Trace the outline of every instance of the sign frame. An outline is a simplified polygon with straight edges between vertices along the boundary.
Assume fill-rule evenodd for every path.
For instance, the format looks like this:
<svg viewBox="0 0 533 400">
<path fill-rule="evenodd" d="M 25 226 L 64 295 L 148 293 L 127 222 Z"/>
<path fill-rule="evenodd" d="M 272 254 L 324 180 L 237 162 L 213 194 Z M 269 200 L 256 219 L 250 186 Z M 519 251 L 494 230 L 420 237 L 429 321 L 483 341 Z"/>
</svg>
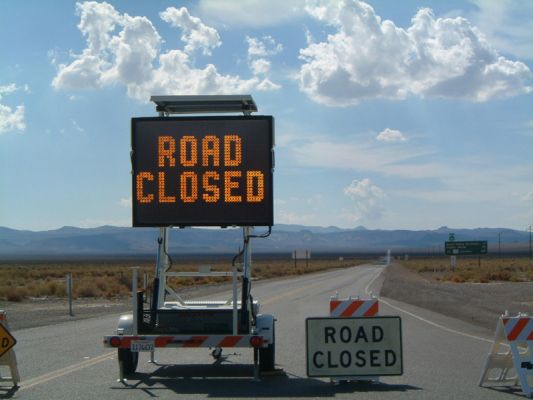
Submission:
<svg viewBox="0 0 533 400">
<path fill-rule="evenodd" d="M 131 119 L 131 149 L 132 177 L 132 227 L 191 227 L 214 226 L 224 227 L 237 226 L 274 226 L 273 201 L 274 145 L 274 116 L 263 115 L 255 116 L 248 115 L 242 116 L 225 116 L 136 117 Z M 259 146 L 253 138 L 256 133 L 249 127 L 244 129 L 245 133 L 241 138 L 247 137 L 242 141 L 243 151 L 243 164 L 240 169 L 249 167 L 244 162 L 246 156 L 250 160 L 254 160 L 256 150 L 261 152 L 261 167 L 259 171 L 264 175 L 265 199 L 256 213 L 253 210 L 254 204 L 244 201 L 238 205 L 230 203 L 221 203 L 211 208 L 209 212 L 211 217 L 203 217 L 201 199 L 191 209 L 191 217 L 187 216 L 188 212 L 183 211 L 171 213 L 168 209 L 168 205 L 154 204 L 150 212 L 158 218 L 149 218 L 138 210 L 141 205 L 137 203 L 136 192 L 137 186 L 136 173 L 140 172 L 139 159 L 138 137 L 145 134 L 157 137 L 162 132 L 139 132 L 139 124 L 153 122 L 157 124 L 168 124 L 168 129 L 172 129 L 173 125 L 180 129 L 184 129 L 182 124 L 198 125 L 198 129 L 202 133 L 187 132 L 187 135 L 193 136 L 200 141 L 208 134 L 219 137 L 224 135 L 220 132 L 206 132 L 202 124 L 219 127 L 228 124 L 233 127 L 241 121 L 255 121 L 261 128 L 257 135 L 262 135 Z M 178 174 L 184 170 L 191 171 L 201 171 L 202 166 L 182 167 L 177 159 L 175 170 Z M 214 167 L 221 171 L 233 171 L 231 167 L 224 166 L 221 160 L 220 166 Z M 184 133 L 180 132 L 165 134 L 177 138 L 183 137 Z M 255 152 L 251 154 L 246 153 L 245 146 Z M 221 178 L 219 189 L 222 193 L 223 178 Z M 157 173 L 158 167 L 152 166 L 153 173 Z M 191 206 L 180 204 L 179 207 L 184 208 Z M 246 192 L 242 186 L 243 194 Z M 268 155 L 266 152 L 268 146 Z"/>
<path fill-rule="evenodd" d="M 341 378 L 362 377 L 391 376 L 398 376 L 403 375 L 404 370 L 403 349 L 403 339 L 402 322 L 400 316 L 377 316 L 375 317 L 352 317 L 348 318 L 342 317 L 312 317 L 306 318 L 306 372 L 308 377 L 327 378 Z M 310 365 L 309 354 L 310 349 L 309 342 L 309 321 L 314 320 L 332 320 L 339 321 L 346 324 L 350 321 L 359 320 L 369 323 L 369 322 L 377 320 L 385 320 L 388 319 L 396 319 L 398 322 L 399 331 L 398 333 L 399 337 L 400 363 L 400 373 L 379 373 L 374 372 L 364 373 L 356 372 L 345 374 L 340 373 L 332 374 L 310 374 L 310 370 L 309 365 Z M 357 346 L 357 344 L 352 344 L 353 346 Z"/>
<path fill-rule="evenodd" d="M 445 255 L 455 256 L 460 255 L 484 255 L 488 253 L 488 243 L 485 239 L 485 241 L 445 241 Z"/>
</svg>

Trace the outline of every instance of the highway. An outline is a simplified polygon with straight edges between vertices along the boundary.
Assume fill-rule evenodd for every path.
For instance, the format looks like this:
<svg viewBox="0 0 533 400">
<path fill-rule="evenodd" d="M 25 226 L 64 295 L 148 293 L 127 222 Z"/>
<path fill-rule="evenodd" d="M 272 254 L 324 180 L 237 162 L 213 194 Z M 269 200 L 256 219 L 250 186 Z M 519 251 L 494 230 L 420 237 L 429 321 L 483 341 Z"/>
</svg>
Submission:
<svg viewBox="0 0 533 400">
<path fill-rule="evenodd" d="M 114 334 L 118 315 L 113 315 L 12 332 L 18 341 L 15 348 L 22 380 L 20 390 L 13 392 L 7 391 L 4 383 L 0 398 L 29 399 L 186 399 L 283 398 L 396 399 L 507 399 L 515 397 L 508 393 L 486 388 L 479 388 L 477 384 L 493 337 L 488 332 L 469 324 L 409 305 L 388 299 L 380 299 L 380 315 L 398 315 L 402 317 L 403 337 L 404 375 L 382 378 L 380 383 L 331 384 L 327 378 L 307 378 L 306 373 L 305 348 L 305 318 L 313 316 L 328 316 L 329 297 L 338 292 L 340 297 L 352 295 L 368 296 L 368 292 L 378 285 L 384 267 L 380 265 L 367 265 L 287 279 L 254 282 L 252 292 L 255 299 L 260 301 L 263 312 L 276 315 L 276 366 L 284 370 L 283 374 L 265 377 L 258 381 L 253 379 L 253 352 L 248 349 L 225 350 L 221 362 L 216 363 L 207 349 L 168 349 L 156 351 L 156 364 L 148 363 L 149 354 L 143 352 L 136 374 L 125 383 L 117 382 L 118 368 L 115 350 L 102 347 L 103 334 Z M 227 299 L 232 295 L 227 293 L 210 298 Z"/>
</svg>

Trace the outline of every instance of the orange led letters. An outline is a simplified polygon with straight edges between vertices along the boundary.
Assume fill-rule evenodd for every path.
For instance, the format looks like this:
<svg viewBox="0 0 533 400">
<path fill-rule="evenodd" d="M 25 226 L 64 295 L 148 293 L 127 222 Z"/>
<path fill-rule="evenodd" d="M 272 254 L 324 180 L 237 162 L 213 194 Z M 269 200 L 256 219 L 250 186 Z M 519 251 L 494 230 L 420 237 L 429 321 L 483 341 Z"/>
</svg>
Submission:
<svg viewBox="0 0 533 400">
<path fill-rule="evenodd" d="M 227 134 L 222 137 L 211 134 L 207 134 L 201 138 L 190 135 L 182 136 L 177 144 L 178 139 L 168 135 L 160 135 L 157 139 L 157 166 L 160 170 L 150 172 L 146 171 L 138 172 L 135 179 L 136 187 L 136 200 L 142 204 L 150 203 L 157 199 L 157 203 L 174 203 L 181 202 L 186 204 L 195 203 L 199 201 L 209 204 L 221 203 L 261 203 L 265 198 L 265 177 L 263 172 L 256 170 L 241 170 L 236 168 L 242 165 L 243 157 L 241 136 L 234 134 Z M 157 182 L 153 184 L 148 183 L 154 181 L 157 172 Z"/>
</svg>

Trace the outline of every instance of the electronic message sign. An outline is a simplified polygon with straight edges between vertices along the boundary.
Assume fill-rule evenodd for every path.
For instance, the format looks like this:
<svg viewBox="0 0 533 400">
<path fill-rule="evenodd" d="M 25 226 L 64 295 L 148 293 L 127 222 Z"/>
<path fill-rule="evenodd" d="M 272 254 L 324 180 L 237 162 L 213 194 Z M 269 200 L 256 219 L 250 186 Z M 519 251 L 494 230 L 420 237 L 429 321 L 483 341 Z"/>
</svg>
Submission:
<svg viewBox="0 0 533 400">
<path fill-rule="evenodd" d="M 133 226 L 273 226 L 273 118 L 269 116 L 230 116 L 226 117 L 163 117 L 132 118 L 132 178 Z"/>
</svg>

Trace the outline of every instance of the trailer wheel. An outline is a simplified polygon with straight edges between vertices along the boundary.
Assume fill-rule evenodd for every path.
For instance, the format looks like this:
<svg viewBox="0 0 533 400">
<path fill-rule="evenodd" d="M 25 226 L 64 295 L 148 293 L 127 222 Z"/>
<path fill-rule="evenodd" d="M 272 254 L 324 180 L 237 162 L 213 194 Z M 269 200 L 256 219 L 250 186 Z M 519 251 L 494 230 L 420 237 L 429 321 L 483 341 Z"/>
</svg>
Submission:
<svg viewBox="0 0 533 400">
<path fill-rule="evenodd" d="M 123 371 L 124 375 L 132 375 L 136 370 L 138 364 L 138 360 L 139 352 L 133 352 L 128 349 L 118 348 L 118 359 L 119 363 L 122 363 Z"/>
<path fill-rule="evenodd" d="M 259 348 L 259 368 L 261 372 L 274 371 L 275 369 L 275 321 L 272 326 L 272 343 L 265 348 Z"/>
</svg>

